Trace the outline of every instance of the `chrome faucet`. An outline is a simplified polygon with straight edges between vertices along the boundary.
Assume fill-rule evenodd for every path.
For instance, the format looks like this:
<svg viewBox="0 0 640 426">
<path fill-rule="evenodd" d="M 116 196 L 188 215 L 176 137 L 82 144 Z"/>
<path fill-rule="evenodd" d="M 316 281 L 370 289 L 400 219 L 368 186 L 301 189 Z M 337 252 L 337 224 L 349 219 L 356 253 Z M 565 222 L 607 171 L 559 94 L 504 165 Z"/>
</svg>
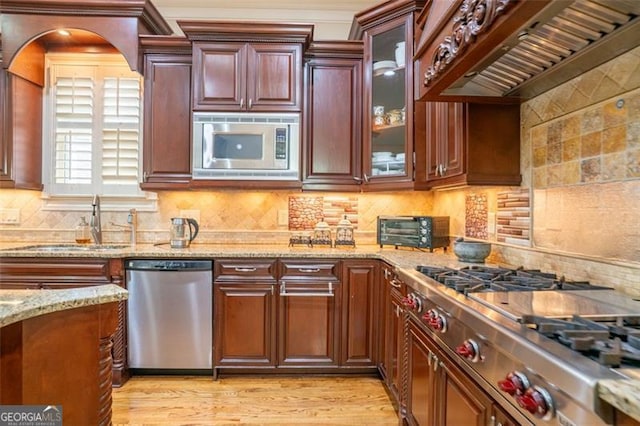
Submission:
<svg viewBox="0 0 640 426">
<path fill-rule="evenodd" d="M 100 203 L 100 199 L 98 195 L 94 195 L 92 203 L 92 214 L 90 220 L 90 231 L 95 244 L 102 244 L 101 216 Z"/>
<path fill-rule="evenodd" d="M 130 230 L 130 243 L 131 247 L 135 247 L 137 242 L 136 236 L 137 230 L 137 212 L 135 208 L 129 210 L 129 213 L 127 217 L 127 225 L 122 225 L 111 222 L 111 225 L 118 227 L 127 228 Z"/>
</svg>

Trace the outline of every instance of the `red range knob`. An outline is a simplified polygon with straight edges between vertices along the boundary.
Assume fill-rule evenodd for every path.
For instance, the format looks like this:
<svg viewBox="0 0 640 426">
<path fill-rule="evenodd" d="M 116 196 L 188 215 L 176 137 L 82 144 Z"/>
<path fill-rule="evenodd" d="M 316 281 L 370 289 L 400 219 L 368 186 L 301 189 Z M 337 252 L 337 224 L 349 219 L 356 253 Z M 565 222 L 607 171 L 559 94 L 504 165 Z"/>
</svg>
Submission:
<svg viewBox="0 0 640 426">
<path fill-rule="evenodd" d="M 505 379 L 498 382 L 498 387 L 503 391 L 513 396 L 516 395 L 523 395 L 529 386 L 529 382 L 524 374 L 516 371 L 513 371 L 507 375 Z"/>
<path fill-rule="evenodd" d="M 402 300 L 402 304 L 407 307 L 411 309 L 414 309 L 415 307 L 415 301 L 411 298 L 409 296 L 405 296 Z"/>
<path fill-rule="evenodd" d="M 446 323 L 445 319 L 440 315 L 437 315 L 437 316 L 430 319 L 429 324 L 435 331 L 445 332 Z"/>
<path fill-rule="evenodd" d="M 466 340 L 459 346 L 455 349 L 456 353 L 469 360 L 473 362 L 479 362 L 482 358 L 480 352 L 480 348 L 477 342 L 472 339 Z"/>
<path fill-rule="evenodd" d="M 537 387 L 530 388 L 522 395 L 517 395 L 515 399 L 519 406 L 539 418 L 545 418 L 552 414 L 552 406 L 549 394 L 544 389 Z"/>
</svg>

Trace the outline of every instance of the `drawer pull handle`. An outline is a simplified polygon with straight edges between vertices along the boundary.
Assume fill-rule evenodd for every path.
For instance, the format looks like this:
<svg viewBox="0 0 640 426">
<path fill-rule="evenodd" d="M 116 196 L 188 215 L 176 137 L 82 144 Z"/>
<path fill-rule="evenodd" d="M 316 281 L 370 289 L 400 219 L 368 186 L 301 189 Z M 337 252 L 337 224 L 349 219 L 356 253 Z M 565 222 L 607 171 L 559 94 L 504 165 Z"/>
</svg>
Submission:
<svg viewBox="0 0 640 426">
<path fill-rule="evenodd" d="M 284 281 L 280 286 L 280 296 L 291 297 L 303 296 L 308 297 L 334 297 L 333 287 L 332 283 L 328 283 L 328 292 L 303 292 L 305 291 L 297 292 L 287 292 Z"/>
<path fill-rule="evenodd" d="M 236 272 L 254 272 L 258 269 L 255 267 L 236 267 L 234 268 Z"/>
<path fill-rule="evenodd" d="M 389 281 L 390 285 L 394 287 L 395 288 L 401 288 L 401 285 L 397 280 L 393 279 Z"/>
<path fill-rule="evenodd" d="M 298 268 L 298 271 L 302 273 L 313 273 L 320 272 L 320 268 Z"/>
</svg>

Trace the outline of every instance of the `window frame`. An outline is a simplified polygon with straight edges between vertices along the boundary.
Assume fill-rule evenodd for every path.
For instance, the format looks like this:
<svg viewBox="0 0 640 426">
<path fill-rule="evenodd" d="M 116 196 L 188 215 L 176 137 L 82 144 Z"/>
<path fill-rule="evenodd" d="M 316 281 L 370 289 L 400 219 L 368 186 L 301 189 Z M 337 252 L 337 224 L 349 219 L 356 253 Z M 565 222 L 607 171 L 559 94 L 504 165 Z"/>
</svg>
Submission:
<svg viewBox="0 0 640 426">
<path fill-rule="evenodd" d="M 103 210 L 114 210 L 118 211 L 136 208 L 145 211 L 157 211 L 157 194 L 140 190 L 140 182 L 142 174 L 143 160 L 144 81 L 141 75 L 131 69 L 122 55 L 118 54 L 65 53 L 51 52 L 45 55 L 45 73 L 46 77 L 43 100 L 43 181 L 44 189 L 42 195 L 45 210 L 85 210 L 95 193 L 101 196 Z M 139 80 L 139 105 L 137 174 L 135 185 L 111 185 L 103 183 L 102 168 L 103 150 L 102 141 L 104 137 L 104 86 L 94 90 L 93 120 L 92 155 L 92 163 L 100 161 L 100 167 L 93 167 L 91 184 L 83 184 L 55 183 L 56 146 L 55 133 L 56 110 L 55 79 L 58 75 L 68 75 L 61 72 L 62 68 L 76 69 L 82 75 L 90 75 L 96 85 L 101 85 L 106 77 L 122 77 L 137 76 Z"/>
</svg>

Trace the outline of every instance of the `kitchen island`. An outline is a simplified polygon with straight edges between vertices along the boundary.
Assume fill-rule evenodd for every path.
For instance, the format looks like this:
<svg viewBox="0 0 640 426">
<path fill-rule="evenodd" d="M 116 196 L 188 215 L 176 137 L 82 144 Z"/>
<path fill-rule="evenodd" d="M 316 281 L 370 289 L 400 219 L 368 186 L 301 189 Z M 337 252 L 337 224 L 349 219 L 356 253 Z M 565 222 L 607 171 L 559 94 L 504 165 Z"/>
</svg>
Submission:
<svg viewBox="0 0 640 426">
<path fill-rule="evenodd" d="M 127 291 L 117 285 L 103 285 L 83 288 L 52 290 L 0 290 L 0 405 L 25 405 L 58 406 L 62 408 L 62 419 L 64 424 L 111 424 L 111 357 L 112 337 L 118 322 L 118 302 L 127 299 Z"/>
</svg>

